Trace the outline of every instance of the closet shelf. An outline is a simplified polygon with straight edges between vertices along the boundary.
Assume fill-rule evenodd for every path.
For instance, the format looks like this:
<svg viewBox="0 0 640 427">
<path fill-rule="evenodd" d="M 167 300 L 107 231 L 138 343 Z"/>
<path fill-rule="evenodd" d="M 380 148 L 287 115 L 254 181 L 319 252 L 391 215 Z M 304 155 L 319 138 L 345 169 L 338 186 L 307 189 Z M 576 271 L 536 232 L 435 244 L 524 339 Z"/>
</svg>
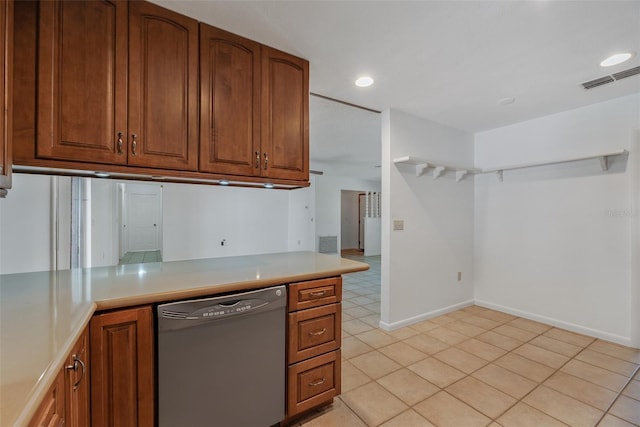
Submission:
<svg viewBox="0 0 640 427">
<path fill-rule="evenodd" d="M 399 164 L 407 164 L 416 166 L 416 176 L 424 175 L 428 168 L 433 168 L 433 177 L 438 178 L 443 172 L 448 170 L 456 172 L 456 182 L 460 181 L 466 174 L 473 174 L 496 173 L 501 182 L 503 179 L 503 172 L 505 171 L 535 167 L 542 166 L 568 163 L 594 159 L 599 159 L 602 171 L 607 171 L 610 157 L 627 154 L 628 150 L 622 149 L 613 151 L 591 155 L 578 157 L 570 157 L 547 161 L 525 163 L 513 165 L 508 165 L 483 169 L 479 168 L 452 165 L 433 160 L 423 159 L 411 156 L 407 156 L 394 159 L 392 163 Z"/>
<path fill-rule="evenodd" d="M 483 172 L 479 169 L 472 167 L 448 164 L 440 161 L 423 159 L 411 156 L 405 156 L 393 160 L 393 164 L 403 164 L 414 165 L 416 176 L 421 176 L 425 174 L 429 168 L 433 168 L 433 178 L 436 179 L 445 171 L 455 171 L 456 175 L 456 182 L 460 181 L 466 174 L 474 174 Z"/>
</svg>

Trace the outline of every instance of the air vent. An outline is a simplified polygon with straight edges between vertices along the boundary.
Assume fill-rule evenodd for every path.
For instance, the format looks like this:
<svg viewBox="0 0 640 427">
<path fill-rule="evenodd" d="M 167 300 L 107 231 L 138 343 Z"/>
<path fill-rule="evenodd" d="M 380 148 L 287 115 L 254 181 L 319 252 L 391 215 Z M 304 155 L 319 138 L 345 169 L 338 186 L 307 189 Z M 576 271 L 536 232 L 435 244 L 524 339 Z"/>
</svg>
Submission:
<svg viewBox="0 0 640 427">
<path fill-rule="evenodd" d="M 620 72 L 612 74 L 612 75 L 615 80 L 619 80 L 636 75 L 640 74 L 640 66 L 635 67 L 630 69 L 624 70 Z"/>
<path fill-rule="evenodd" d="M 590 89 L 619 80 L 636 75 L 640 74 L 640 66 L 632 68 L 599 78 L 580 84 L 586 89 Z"/>
<path fill-rule="evenodd" d="M 606 76 L 600 78 L 583 83 L 582 82 L 582 86 L 586 89 L 590 89 L 606 84 L 614 82 L 614 79 L 610 76 Z"/>
</svg>

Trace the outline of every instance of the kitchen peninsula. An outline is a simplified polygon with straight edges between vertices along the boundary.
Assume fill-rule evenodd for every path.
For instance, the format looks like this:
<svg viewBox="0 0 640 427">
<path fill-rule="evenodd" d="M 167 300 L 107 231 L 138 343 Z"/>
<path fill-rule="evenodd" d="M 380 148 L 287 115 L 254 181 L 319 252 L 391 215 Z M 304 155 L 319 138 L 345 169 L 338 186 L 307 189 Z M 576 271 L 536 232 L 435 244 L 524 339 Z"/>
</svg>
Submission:
<svg viewBox="0 0 640 427">
<path fill-rule="evenodd" d="M 309 295 L 310 283 L 317 282 L 320 289 L 327 288 L 329 282 L 334 283 L 333 291 L 323 291 L 322 296 L 329 295 L 339 303 L 341 296 L 341 274 L 369 269 L 367 264 L 312 252 L 283 253 L 117 266 L 85 269 L 0 275 L 0 327 L 1 331 L 0 364 L 0 426 L 29 425 L 56 380 L 74 346 L 94 317 L 100 312 L 115 313 L 119 310 L 169 301 L 210 296 L 229 292 L 256 289 L 277 285 L 298 283 L 299 295 Z M 334 278 L 333 282 L 319 279 Z M 290 305 L 293 297 L 290 292 L 289 299 Z"/>
</svg>

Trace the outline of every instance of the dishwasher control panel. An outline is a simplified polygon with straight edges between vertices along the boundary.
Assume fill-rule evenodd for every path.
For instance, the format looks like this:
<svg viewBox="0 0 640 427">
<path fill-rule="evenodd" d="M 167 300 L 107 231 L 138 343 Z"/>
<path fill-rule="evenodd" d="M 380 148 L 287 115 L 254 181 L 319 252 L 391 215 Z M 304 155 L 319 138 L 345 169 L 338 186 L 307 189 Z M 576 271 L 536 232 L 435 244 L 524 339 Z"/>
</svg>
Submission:
<svg viewBox="0 0 640 427">
<path fill-rule="evenodd" d="M 245 300 L 230 301 L 218 304 L 200 309 L 190 314 L 188 318 L 210 318 L 223 316 L 242 313 L 249 311 L 256 308 L 262 307 L 268 303 L 267 301 L 260 299 L 249 299 Z"/>
</svg>

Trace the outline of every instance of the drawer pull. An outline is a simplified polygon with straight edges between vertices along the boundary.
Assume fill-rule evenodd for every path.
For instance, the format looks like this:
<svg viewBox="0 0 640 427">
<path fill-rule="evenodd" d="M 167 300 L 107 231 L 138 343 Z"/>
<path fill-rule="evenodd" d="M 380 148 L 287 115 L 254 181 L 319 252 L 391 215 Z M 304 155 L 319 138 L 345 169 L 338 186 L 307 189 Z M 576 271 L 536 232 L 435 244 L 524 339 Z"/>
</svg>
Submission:
<svg viewBox="0 0 640 427">
<path fill-rule="evenodd" d="M 325 296 L 326 294 L 326 290 L 321 290 L 323 291 L 310 292 L 309 295 L 312 298 L 320 298 Z"/>
<path fill-rule="evenodd" d="M 326 379 L 324 376 L 322 379 L 311 382 L 308 385 L 311 387 L 313 387 L 321 385 L 325 383 Z"/>
<path fill-rule="evenodd" d="M 66 366 L 67 371 L 68 370 L 73 370 L 74 372 L 78 370 L 78 364 L 80 365 L 82 369 L 80 379 L 77 380 L 73 385 L 73 390 L 76 391 L 79 387 L 79 385 L 83 379 L 85 374 L 86 367 L 84 362 L 74 354 L 72 357 L 73 359 L 73 364 L 71 365 Z"/>
<path fill-rule="evenodd" d="M 327 328 L 322 328 L 324 329 L 317 331 L 313 331 L 307 333 L 311 336 L 319 336 L 323 334 L 327 331 Z"/>
</svg>

